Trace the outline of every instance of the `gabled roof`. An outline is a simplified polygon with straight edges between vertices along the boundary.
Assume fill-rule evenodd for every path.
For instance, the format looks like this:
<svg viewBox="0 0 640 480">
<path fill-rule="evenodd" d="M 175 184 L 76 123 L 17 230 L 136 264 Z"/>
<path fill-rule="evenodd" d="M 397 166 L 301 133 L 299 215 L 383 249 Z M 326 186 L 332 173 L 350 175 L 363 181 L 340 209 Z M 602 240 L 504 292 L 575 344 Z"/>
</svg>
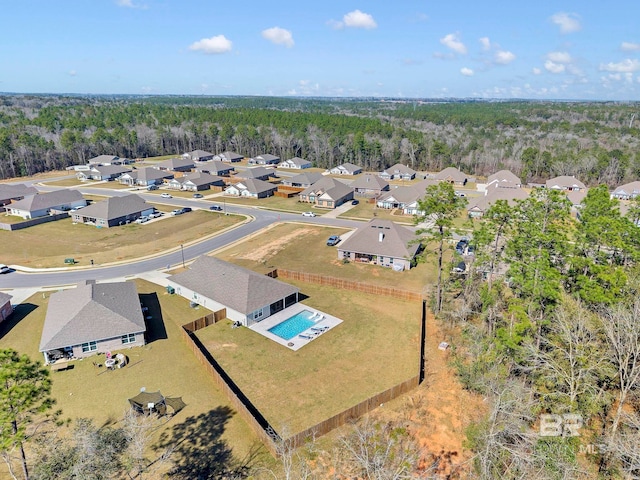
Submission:
<svg viewBox="0 0 640 480">
<path fill-rule="evenodd" d="M 13 298 L 12 295 L 2 292 L 0 292 L 0 306 L 3 306 Z"/>
<path fill-rule="evenodd" d="M 244 179 L 244 180 L 232 186 L 234 186 L 241 190 L 243 185 L 249 193 L 258 194 L 270 191 L 277 189 L 277 186 L 272 183 L 257 179 Z"/>
<path fill-rule="evenodd" d="M 235 176 L 239 178 L 250 179 L 266 176 L 270 176 L 275 175 L 273 171 L 261 166 L 257 167 L 246 168 L 246 170 L 238 172 Z"/>
<path fill-rule="evenodd" d="M 371 174 L 366 174 L 359 177 L 353 182 L 349 185 L 355 189 L 359 189 L 382 190 L 389 187 L 389 183 L 385 180 L 377 175 Z"/>
<path fill-rule="evenodd" d="M 328 195 L 329 199 L 337 200 L 345 196 L 354 191 L 352 187 L 332 177 L 324 176 L 312 185 L 301 192 L 300 195 L 307 196 L 312 194 L 319 195 Z"/>
<path fill-rule="evenodd" d="M 124 173 L 132 171 L 131 169 L 117 165 L 100 165 L 92 167 L 92 171 L 96 171 L 103 175 L 107 175 L 111 176 Z"/>
<path fill-rule="evenodd" d="M 508 170 L 501 170 L 489 176 L 486 183 L 490 184 L 494 182 L 507 182 L 512 184 L 521 185 L 521 179 L 514 174 Z"/>
<path fill-rule="evenodd" d="M 152 206 L 148 204 L 139 196 L 135 194 L 131 194 L 123 196 L 107 198 L 107 199 L 88 206 L 76 212 L 76 215 L 99 219 L 111 220 L 138 213 L 153 208 Z"/>
<path fill-rule="evenodd" d="M 88 160 L 88 164 L 108 163 L 119 160 L 119 156 L 109 155 L 99 155 Z"/>
<path fill-rule="evenodd" d="M 346 162 L 334 168 L 336 168 L 341 169 L 351 173 L 354 173 L 355 171 L 362 170 L 362 168 L 354 164 Z"/>
<path fill-rule="evenodd" d="M 305 165 L 311 165 L 311 162 L 307 160 L 298 157 L 294 157 L 285 161 L 286 162 L 295 165 L 300 166 L 298 167 Z"/>
<path fill-rule="evenodd" d="M 213 257 L 201 256 L 196 259 L 187 271 L 169 277 L 168 281 L 185 287 L 203 296 L 223 304 L 232 309 L 244 314 L 248 314 L 273 302 L 299 292 L 298 288 L 283 282 Z"/>
<path fill-rule="evenodd" d="M 191 159 L 195 159 L 207 157 L 213 157 L 213 154 L 209 152 L 202 150 L 198 149 L 193 151 L 183 154 L 184 157 L 188 157 Z"/>
<path fill-rule="evenodd" d="M 173 174 L 166 171 L 159 170 L 151 167 L 146 167 L 133 171 L 124 173 L 123 176 L 127 176 L 131 178 L 140 180 L 145 181 L 155 180 L 167 178 L 173 178 Z"/>
<path fill-rule="evenodd" d="M 81 193 L 77 190 L 64 189 L 51 192 L 42 193 L 26 197 L 23 199 L 15 202 L 10 205 L 9 208 L 27 211 L 33 211 L 46 209 L 64 205 L 79 201 L 84 199 Z"/>
<path fill-rule="evenodd" d="M 188 167 L 193 168 L 194 166 L 193 160 L 186 158 L 173 158 L 160 162 L 154 166 L 156 168 L 165 168 L 171 170 L 178 168 L 183 168 Z"/>
<path fill-rule="evenodd" d="M 199 172 L 194 172 L 182 177 L 181 179 L 181 183 L 189 182 L 195 186 L 210 185 L 216 183 L 224 183 L 224 181 L 221 177 L 212 175 L 207 173 Z"/>
<path fill-rule="evenodd" d="M 457 183 L 462 183 L 468 178 L 467 175 L 462 172 L 458 169 L 454 167 L 448 167 L 443 170 L 435 175 L 434 178 L 437 180 L 453 181 Z"/>
<path fill-rule="evenodd" d="M 546 188 L 557 189 L 564 190 L 577 188 L 585 190 L 586 186 L 580 181 L 573 176 L 568 176 L 560 176 L 550 179 L 546 181 Z"/>
<path fill-rule="evenodd" d="M 271 161 L 280 160 L 280 157 L 270 154 L 266 153 L 264 154 L 262 154 L 255 157 L 255 159 L 260 159 L 266 161 Z"/>
<path fill-rule="evenodd" d="M 324 177 L 320 172 L 306 172 L 295 175 L 291 177 L 284 177 L 282 183 L 285 184 L 293 184 L 310 185 L 318 181 Z"/>
<path fill-rule="evenodd" d="M 498 200 L 506 200 L 510 205 L 514 205 L 517 200 L 525 200 L 529 195 L 526 190 L 518 188 L 514 189 L 496 188 L 487 189 L 485 196 L 475 198 L 470 196 L 467 211 L 475 210 L 476 211 L 484 212 Z"/>
<path fill-rule="evenodd" d="M 586 188 L 579 190 L 574 190 L 566 192 L 566 196 L 574 207 L 581 205 L 582 201 L 583 201 L 587 194 L 588 190 Z"/>
<path fill-rule="evenodd" d="M 410 259 L 414 257 L 419 247 L 419 243 L 414 243 L 417 238 L 415 234 L 407 228 L 398 225 L 388 220 L 378 219 L 372 219 L 365 225 L 359 228 L 349 237 L 338 246 L 339 250 L 353 252 L 391 257 L 396 258 L 405 258 Z"/>
<path fill-rule="evenodd" d="M 390 175 L 407 174 L 411 175 L 415 175 L 416 171 L 405 165 L 401 163 L 396 163 L 396 164 L 383 170 L 383 173 L 386 173 Z"/>
<path fill-rule="evenodd" d="M 231 171 L 235 169 L 235 167 L 227 164 L 219 160 L 213 160 L 209 165 L 205 167 L 200 167 L 203 168 L 207 168 L 210 170 L 214 170 L 220 172 L 227 172 Z"/>
<path fill-rule="evenodd" d="M 227 160 L 227 161 L 240 160 L 244 159 L 244 156 L 235 152 L 231 151 L 226 151 L 218 155 L 221 158 L 223 158 Z"/>
<path fill-rule="evenodd" d="M 416 201 L 424 196 L 427 186 L 437 184 L 439 181 L 432 179 L 426 179 L 412 185 L 400 186 L 382 194 L 377 201 L 381 202 L 393 199 L 398 203 L 407 205 Z"/>
<path fill-rule="evenodd" d="M 23 184 L 0 184 L 0 200 L 5 200 L 24 197 L 38 194 L 38 190 L 34 187 Z"/>
<path fill-rule="evenodd" d="M 635 181 L 619 186 L 613 191 L 612 195 L 617 196 L 627 196 L 634 197 L 640 195 L 640 181 Z"/>
<path fill-rule="evenodd" d="M 146 328 L 135 284 L 131 282 L 79 284 L 77 288 L 56 292 L 50 296 L 40 344 L 40 351 L 62 348 L 92 341 L 97 341 L 134 333 L 144 332 Z"/>
</svg>

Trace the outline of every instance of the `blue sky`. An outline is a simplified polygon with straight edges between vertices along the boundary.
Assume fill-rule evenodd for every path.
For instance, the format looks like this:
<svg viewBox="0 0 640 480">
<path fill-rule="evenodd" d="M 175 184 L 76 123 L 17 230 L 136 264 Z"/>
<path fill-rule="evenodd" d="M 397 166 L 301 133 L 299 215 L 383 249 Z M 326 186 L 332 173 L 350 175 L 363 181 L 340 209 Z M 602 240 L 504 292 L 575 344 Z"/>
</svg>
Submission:
<svg viewBox="0 0 640 480">
<path fill-rule="evenodd" d="M 640 2 L 633 0 L 530 1 L 464 0 L 457 1 L 379 0 L 305 2 L 284 0 L 260 1 L 230 0 L 4 0 L 0 17 L 0 92 L 108 94 L 196 94 L 219 95 L 453 97 L 612 100 L 640 100 Z"/>
</svg>

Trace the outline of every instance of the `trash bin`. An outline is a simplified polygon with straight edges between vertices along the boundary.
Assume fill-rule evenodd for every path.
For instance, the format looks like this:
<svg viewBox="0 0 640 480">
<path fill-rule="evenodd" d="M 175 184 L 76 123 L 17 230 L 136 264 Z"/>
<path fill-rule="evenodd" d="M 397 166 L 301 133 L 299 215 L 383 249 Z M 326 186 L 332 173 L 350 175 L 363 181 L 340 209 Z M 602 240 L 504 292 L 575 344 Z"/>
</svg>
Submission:
<svg viewBox="0 0 640 480">
<path fill-rule="evenodd" d="M 76 263 L 74 258 L 65 258 L 64 263 L 67 264 L 74 264 Z"/>
<path fill-rule="evenodd" d="M 167 293 L 172 294 L 176 293 L 175 292 L 175 288 L 171 286 L 167 286 L 166 289 Z"/>
</svg>

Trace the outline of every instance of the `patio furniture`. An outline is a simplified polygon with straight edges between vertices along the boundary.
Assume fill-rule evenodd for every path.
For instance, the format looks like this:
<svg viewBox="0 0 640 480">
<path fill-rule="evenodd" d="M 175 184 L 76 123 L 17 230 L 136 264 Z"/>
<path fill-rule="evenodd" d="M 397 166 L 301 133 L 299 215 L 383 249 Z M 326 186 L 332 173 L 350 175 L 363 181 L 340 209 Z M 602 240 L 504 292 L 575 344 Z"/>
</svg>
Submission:
<svg viewBox="0 0 640 480">
<path fill-rule="evenodd" d="M 104 361 L 105 366 L 109 369 L 112 370 L 114 369 L 116 364 L 116 360 L 113 358 L 109 358 Z"/>
</svg>

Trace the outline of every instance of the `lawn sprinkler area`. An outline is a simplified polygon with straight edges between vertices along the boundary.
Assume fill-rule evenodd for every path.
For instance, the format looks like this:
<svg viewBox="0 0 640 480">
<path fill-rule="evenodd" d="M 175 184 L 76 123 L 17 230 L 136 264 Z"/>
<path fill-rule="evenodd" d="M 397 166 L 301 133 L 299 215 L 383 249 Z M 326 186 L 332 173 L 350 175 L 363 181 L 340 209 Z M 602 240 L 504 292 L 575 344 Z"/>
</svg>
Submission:
<svg viewBox="0 0 640 480">
<path fill-rule="evenodd" d="M 251 326 L 250 329 L 291 350 L 296 351 L 330 330 L 340 324 L 342 320 L 326 313 L 316 310 L 301 303 L 297 303 Z"/>
</svg>

